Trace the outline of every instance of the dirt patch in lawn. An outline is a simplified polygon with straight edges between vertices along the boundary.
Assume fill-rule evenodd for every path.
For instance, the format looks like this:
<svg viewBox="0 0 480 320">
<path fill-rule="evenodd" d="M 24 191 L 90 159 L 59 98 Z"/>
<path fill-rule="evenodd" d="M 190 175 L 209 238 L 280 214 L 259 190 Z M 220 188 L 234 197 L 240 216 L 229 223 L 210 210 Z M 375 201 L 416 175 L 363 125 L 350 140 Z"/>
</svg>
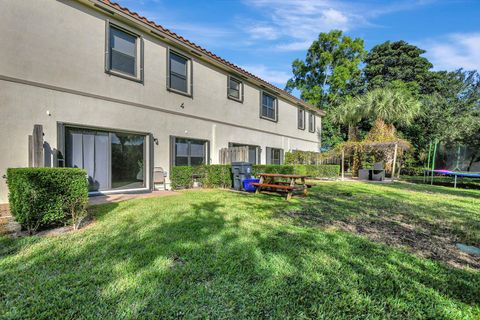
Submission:
<svg viewBox="0 0 480 320">
<path fill-rule="evenodd" d="M 297 211 L 287 212 L 282 214 L 291 218 L 298 223 L 305 225 L 316 226 L 329 229 L 341 230 L 364 236 L 373 241 L 380 242 L 394 247 L 398 247 L 404 249 L 422 257 L 435 260 L 457 268 L 466 268 L 464 267 L 480 268 L 480 256 L 463 252 L 459 250 L 456 245 L 460 240 L 449 229 L 436 226 L 408 221 L 406 216 L 379 216 L 368 218 L 357 218 L 353 217 L 336 220 L 326 219 L 320 214 L 315 214 L 315 212 L 310 210 L 299 210 Z"/>
</svg>

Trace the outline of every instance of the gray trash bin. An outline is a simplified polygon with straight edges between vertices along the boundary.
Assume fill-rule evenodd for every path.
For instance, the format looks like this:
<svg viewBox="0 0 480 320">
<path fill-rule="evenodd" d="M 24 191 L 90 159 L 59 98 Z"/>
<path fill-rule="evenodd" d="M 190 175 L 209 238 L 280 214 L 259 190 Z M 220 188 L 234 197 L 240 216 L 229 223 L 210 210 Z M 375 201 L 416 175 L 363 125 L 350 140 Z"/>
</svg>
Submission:
<svg viewBox="0 0 480 320">
<path fill-rule="evenodd" d="M 233 162 L 232 165 L 232 172 L 233 188 L 236 190 L 243 190 L 243 180 L 252 178 L 251 177 L 252 171 L 252 164 L 247 162 Z"/>
</svg>

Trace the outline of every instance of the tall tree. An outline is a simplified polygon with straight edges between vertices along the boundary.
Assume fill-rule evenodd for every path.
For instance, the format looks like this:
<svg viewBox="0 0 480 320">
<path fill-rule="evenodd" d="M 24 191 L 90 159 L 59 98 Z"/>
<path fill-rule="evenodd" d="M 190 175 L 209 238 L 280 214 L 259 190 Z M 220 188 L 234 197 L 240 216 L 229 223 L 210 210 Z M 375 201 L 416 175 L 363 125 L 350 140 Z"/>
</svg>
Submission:
<svg viewBox="0 0 480 320">
<path fill-rule="evenodd" d="M 446 142 L 460 142 L 480 150 L 480 140 L 475 137 L 480 136 L 480 76 L 478 72 L 474 71 L 468 71 L 459 70 L 452 72 L 443 71 L 435 72 L 431 72 L 431 80 L 430 85 L 432 93 L 428 95 L 422 95 L 423 105 L 424 106 L 421 114 L 411 125 L 402 129 L 403 133 L 413 144 L 420 151 L 426 147 L 430 141 L 439 140 Z"/>
<path fill-rule="evenodd" d="M 296 59 L 292 65 L 293 77 L 287 82 L 286 90 L 291 91 L 295 89 L 299 90 L 302 99 L 316 106 L 327 110 L 338 104 L 346 98 L 357 94 L 361 89 L 361 72 L 359 67 L 365 56 L 364 44 L 363 39 L 344 36 L 340 30 L 334 30 L 328 33 L 320 33 L 318 39 L 314 41 L 308 50 L 305 60 Z M 322 123 L 323 142 L 324 146 L 330 146 L 343 140 L 341 133 L 328 115 Z"/>
<path fill-rule="evenodd" d="M 380 88 L 386 86 L 393 81 L 402 81 L 406 83 L 418 83 L 420 91 L 424 92 L 424 86 L 428 81 L 430 75 L 429 70 L 433 66 L 426 58 L 421 56 L 426 51 L 404 41 L 400 41 L 392 42 L 388 41 L 372 48 L 366 57 L 365 62 L 364 75 L 370 89 Z"/>
</svg>

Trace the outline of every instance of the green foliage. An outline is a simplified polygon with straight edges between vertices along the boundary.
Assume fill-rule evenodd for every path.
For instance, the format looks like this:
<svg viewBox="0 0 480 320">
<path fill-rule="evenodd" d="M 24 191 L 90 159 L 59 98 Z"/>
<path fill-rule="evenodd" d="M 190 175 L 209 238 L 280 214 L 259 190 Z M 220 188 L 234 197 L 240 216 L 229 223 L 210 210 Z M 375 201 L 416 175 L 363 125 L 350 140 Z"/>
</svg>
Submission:
<svg viewBox="0 0 480 320">
<path fill-rule="evenodd" d="M 340 173 L 340 165 L 295 165 L 294 170 L 294 174 L 304 175 L 313 178 L 337 178 Z"/>
<path fill-rule="evenodd" d="M 363 39 L 344 36 L 340 30 L 334 30 L 328 33 L 320 33 L 318 39 L 314 41 L 308 50 L 305 60 L 296 59 L 292 65 L 293 77 L 287 82 L 286 90 L 300 90 L 301 98 L 314 105 L 327 110 L 346 98 L 357 94 L 363 89 L 361 77 L 360 65 L 366 55 Z M 343 134 L 338 126 L 334 125 L 327 111 L 327 116 L 322 120 L 323 147 L 329 147 L 343 141 Z"/>
<path fill-rule="evenodd" d="M 200 173 L 202 177 L 201 180 L 203 186 L 207 188 L 229 188 L 232 186 L 232 182 L 231 165 L 204 165 L 200 167 Z"/>
<path fill-rule="evenodd" d="M 425 152 L 429 142 L 436 140 L 447 142 L 459 142 L 480 150 L 480 76 L 476 71 L 468 72 L 460 70 L 453 72 L 435 72 L 434 81 L 431 86 L 432 94 L 422 96 L 423 103 L 423 107 L 419 117 L 409 126 L 401 129 L 402 133 L 421 151 Z"/>
<path fill-rule="evenodd" d="M 86 175 L 84 170 L 73 168 L 9 168 L 7 171 L 7 182 L 9 189 L 9 201 L 12 214 L 17 222 L 19 223 L 31 233 L 36 231 L 41 226 L 46 226 L 66 222 L 67 219 L 71 219 L 75 228 L 79 220 L 86 212 L 86 206 L 88 202 L 88 193 Z"/>
<path fill-rule="evenodd" d="M 422 166 L 409 166 L 405 167 L 402 167 L 401 170 L 401 175 L 410 176 L 423 176 L 425 168 Z"/>
<path fill-rule="evenodd" d="M 191 188 L 193 184 L 193 176 L 198 176 L 197 180 L 206 188 L 231 188 L 232 182 L 231 165 L 201 165 L 199 166 L 176 166 L 172 168 L 171 175 L 171 185 L 173 189 Z M 340 166 L 336 165 L 252 165 L 252 176 L 256 176 L 260 173 L 296 174 L 305 175 L 316 178 L 331 178 L 339 176 Z"/>
<path fill-rule="evenodd" d="M 286 152 L 284 157 L 285 159 L 285 164 L 314 164 L 319 162 L 322 154 L 318 152 L 304 151 L 298 150 L 294 150 L 292 151 Z"/>
<path fill-rule="evenodd" d="M 336 121 L 340 123 L 351 125 L 356 125 L 361 119 L 380 120 L 384 121 L 389 124 L 397 124 L 405 126 L 411 124 L 414 118 L 419 114 L 422 104 L 407 90 L 384 88 L 375 89 L 348 101 L 333 110 L 336 115 Z"/>
<path fill-rule="evenodd" d="M 198 169 L 197 167 L 189 166 L 176 166 L 172 167 L 170 176 L 171 186 L 173 189 L 190 188 L 192 187 L 193 181 L 193 175 Z"/>
<path fill-rule="evenodd" d="M 232 184 L 231 169 L 231 165 L 201 165 L 197 166 L 176 166 L 172 168 L 171 175 L 171 185 L 173 189 L 191 188 L 193 184 L 193 175 L 198 176 L 198 181 L 202 183 L 202 186 L 208 188 L 230 188 Z"/>
<path fill-rule="evenodd" d="M 394 81 L 399 80 L 408 83 L 416 83 L 421 84 L 425 83 L 429 75 L 429 69 L 432 68 L 432 64 L 426 58 L 421 56 L 426 51 L 404 41 L 399 41 L 393 42 L 387 41 L 372 48 L 365 58 L 365 68 L 363 69 L 369 89 L 382 88 Z"/>
<path fill-rule="evenodd" d="M 252 175 L 257 176 L 258 173 L 267 173 L 286 174 L 294 174 L 294 166 L 292 165 L 254 165 L 252 169 Z"/>
<path fill-rule="evenodd" d="M 259 173 L 269 173 L 288 174 L 292 174 L 305 175 L 314 178 L 331 178 L 338 177 L 340 170 L 340 165 L 331 165 L 297 164 L 295 165 L 253 165 L 253 174 L 255 177 Z"/>
</svg>

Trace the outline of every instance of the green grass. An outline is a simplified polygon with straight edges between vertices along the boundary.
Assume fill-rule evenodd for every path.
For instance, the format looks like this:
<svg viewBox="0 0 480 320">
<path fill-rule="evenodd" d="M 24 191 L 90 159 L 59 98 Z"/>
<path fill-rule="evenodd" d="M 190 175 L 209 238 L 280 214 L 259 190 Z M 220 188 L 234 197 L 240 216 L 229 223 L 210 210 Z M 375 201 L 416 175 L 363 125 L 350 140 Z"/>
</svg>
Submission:
<svg viewBox="0 0 480 320">
<path fill-rule="evenodd" d="M 105 319 L 110 318 L 239 318 L 410 319 L 414 318 L 447 319 L 480 319 L 480 270 L 454 268 L 350 233 L 328 228 L 329 222 L 356 217 L 371 217 L 402 214 L 416 221 L 424 222 L 433 228 L 446 228 L 467 243 L 480 243 L 480 192 L 405 184 L 377 185 L 358 183 L 324 183 L 312 189 L 310 198 L 288 202 L 278 197 L 246 195 L 224 191 L 188 191 L 179 196 L 133 200 L 95 207 L 96 223 L 82 231 L 54 237 L 35 237 L 16 239 L 0 238 L 0 318 L 68 319 L 73 318 Z M 325 221 L 322 225 L 301 224 L 283 213 L 311 209 Z"/>
</svg>

